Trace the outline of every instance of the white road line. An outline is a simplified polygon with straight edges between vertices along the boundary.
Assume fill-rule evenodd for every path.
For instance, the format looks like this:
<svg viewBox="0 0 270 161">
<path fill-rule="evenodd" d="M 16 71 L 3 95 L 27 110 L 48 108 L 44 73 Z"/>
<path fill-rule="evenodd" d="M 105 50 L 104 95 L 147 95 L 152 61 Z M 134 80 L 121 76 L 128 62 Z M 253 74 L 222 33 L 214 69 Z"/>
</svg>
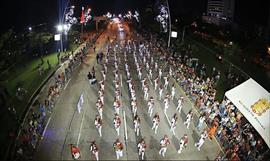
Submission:
<svg viewBox="0 0 270 161">
<path fill-rule="evenodd" d="M 64 90 L 65 90 L 69 83 L 71 79 L 72 78 L 70 78 L 64 88 Z"/>
<path fill-rule="evenodd" d="M 51 116 L 48 120 L 47 124 L 46 125 L 42 134 L 42 139 L 44 136 L 46 131 L 51 119 Z"/>
<path fill-rule="evenodd" d="M 82 128 L 85 115 L 86 108 L 85 110 L 84 108 L 84 111 L 81 123 L 79 133 L 77 140 L 77 144 L 76 144 L 78 147 L 80 139 L 81 135 L 81 132 Z"/>
<path fill-rule="evenodd" d="M 148 74 L 146 74 L 151 84 L 153 84 Z"/>
<path fill-rule="evenodd" d="M 169 124 L 171 126 L 170 120 L 169 119 L 166 113 L 164 113 Z"/>
<path fill-rule="evenodd" d="M 124 122 L 124 126 L 125 136 L 126 142 L 128 140 L 127 133 L 127 129 L 126 120 L 125 111 L 123 109 Z"/>
<path fill-rule="evenodd" d="M 122 87 L 123 87 L 122 80 L 122 74 L 120 74 L 121 86 Z"/>
</svg>

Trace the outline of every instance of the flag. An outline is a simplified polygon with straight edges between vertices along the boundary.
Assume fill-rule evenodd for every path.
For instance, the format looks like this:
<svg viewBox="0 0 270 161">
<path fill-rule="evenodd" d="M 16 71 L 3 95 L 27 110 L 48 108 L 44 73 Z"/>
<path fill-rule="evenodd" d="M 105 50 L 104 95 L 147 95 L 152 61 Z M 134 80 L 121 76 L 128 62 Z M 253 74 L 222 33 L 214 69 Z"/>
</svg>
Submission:
<svg viewBox="0 0 270 161">
<path fill-rule="evenodd" d="M 80 113 L 82 107 L 84 102 L 83 95 L 82 93 L 81 95 L 78 102 L 77 107 L 78 112 Z"/>
<path fill-rule="evenodd" d="M 84 7 L 82 7 L 82 11 L 81 16 L 80 23 L 85 23 L 85 16 L 84 11 Z"/>
</svg>

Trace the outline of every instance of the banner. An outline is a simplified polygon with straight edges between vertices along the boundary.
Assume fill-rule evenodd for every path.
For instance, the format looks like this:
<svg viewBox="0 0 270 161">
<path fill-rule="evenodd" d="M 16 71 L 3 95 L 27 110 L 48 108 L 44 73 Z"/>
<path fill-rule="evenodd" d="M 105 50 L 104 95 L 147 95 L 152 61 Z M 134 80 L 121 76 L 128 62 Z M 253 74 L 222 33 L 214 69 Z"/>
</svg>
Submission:
<svg viewBox="0 0 270 161">
<path fill-rule="evenodd" d="M 241 84 L 234 88 L 226 92 L 225 95 L 239 110 L 246 118 L 252 125 L 254 127 L 264 140 L 270 149 L 270 93 L 267 91 L 255 81 L 254 80 L 250 78 L 250 79 Z"/>
</svg>

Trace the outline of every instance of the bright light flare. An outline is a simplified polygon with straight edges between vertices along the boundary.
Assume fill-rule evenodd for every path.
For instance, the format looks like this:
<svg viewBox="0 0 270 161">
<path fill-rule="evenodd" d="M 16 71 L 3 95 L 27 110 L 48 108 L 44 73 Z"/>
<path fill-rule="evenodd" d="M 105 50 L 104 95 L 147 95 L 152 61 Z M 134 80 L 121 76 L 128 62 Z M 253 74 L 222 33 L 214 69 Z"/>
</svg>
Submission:
<svg viewBox="0 0 270 161">
<path fill-rule="evenodd" d="M 60 32 L 64 31 L 63 30 L 63 26 L 61 25 L 57 25 L 57 30 Z"/>
</svg>

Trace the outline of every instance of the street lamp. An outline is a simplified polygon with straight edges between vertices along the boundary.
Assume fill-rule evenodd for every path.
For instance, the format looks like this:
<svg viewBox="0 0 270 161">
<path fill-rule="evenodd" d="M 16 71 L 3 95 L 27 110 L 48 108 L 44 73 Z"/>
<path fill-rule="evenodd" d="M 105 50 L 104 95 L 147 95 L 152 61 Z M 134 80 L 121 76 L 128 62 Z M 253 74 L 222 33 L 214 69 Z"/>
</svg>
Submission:
<svg viewBox="0 0 270 161">
<path fill-rule="evenodd" d="M 168 49 L 170 46 L 171 32 L 171 19 L 169 5 L 168 0 L 166 0 L 167 4 L 168 11 L 169 19 L 169 32 L 168 45 Z"/>
<path fill-rule="evenodd" d="M 169 5 L 168 0 L 166 0 L 166 6 L 162 5 L 160 7 L 160 12 L 156 19 L 157 19 L 158 23 L 159 21 L 165 33 L 167 33 L 168 29 L 168 24 L 169 26 L 169 32 L 168 43 L 168 47 L 170 47 L 171 31 L 171 19 Z M 167 20 L 168 18 L 168 22 L 167 24 Z"/>
<path fill-rule="evenodd" d="M 61 32 L 63 31 L 63 25 L 59 24 L 58 26 L 57 24 L 57 29 L 60 33 Z"/>
<path fill-rule="evenodd" d="M 32 27 L 28 27 L 28 29 L 31 33 L 32 30 Z"/>
</svg>

